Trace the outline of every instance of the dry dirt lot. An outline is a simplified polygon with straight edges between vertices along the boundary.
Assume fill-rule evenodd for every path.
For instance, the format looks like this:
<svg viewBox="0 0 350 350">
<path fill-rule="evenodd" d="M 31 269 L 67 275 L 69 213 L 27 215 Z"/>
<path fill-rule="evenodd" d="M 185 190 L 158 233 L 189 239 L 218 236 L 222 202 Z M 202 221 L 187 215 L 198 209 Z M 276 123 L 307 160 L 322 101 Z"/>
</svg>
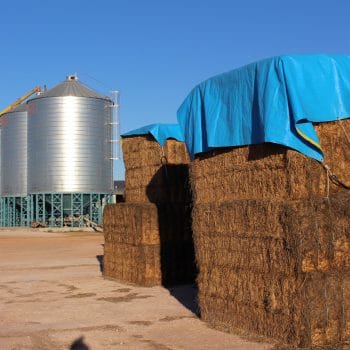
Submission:
<svg viewBox="0 0 350 350">
<path fill-rule="evenodd" d="M 145 288 L 127 285 L 104 279 L 101 274 L 100 264 L 103 253 L 103 238 L 101 234 L 85 232 L 68 232 L 64 233 L 40 232 L 29 229 L 0 229 L 0 349 L 25 350 L 29 349 L 42 350 L 70 349 L 77 350 L 142 349 L 165 350 L 190 349 L 212 350 L 217 349 L 257 350 L 272 349 L 271 345 L 246 341 L 236 336 L 209 329 L 191 310 L 195 311 L 194 305 L 195 291 L 191 286 L 178 287 L 169 290 L 161 287 Z"/>
</svg>

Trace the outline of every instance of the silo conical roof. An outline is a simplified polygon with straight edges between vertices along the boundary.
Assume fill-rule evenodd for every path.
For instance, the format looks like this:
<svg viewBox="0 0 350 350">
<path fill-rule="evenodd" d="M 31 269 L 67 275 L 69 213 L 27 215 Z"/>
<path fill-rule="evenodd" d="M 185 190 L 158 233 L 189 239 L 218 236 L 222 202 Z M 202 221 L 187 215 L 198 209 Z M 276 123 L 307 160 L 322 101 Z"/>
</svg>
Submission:
<svg viewBox="0 0 350 350">
<path fill-rule="evenodd" d="M 58 85 L 51 89 L 46 91 L 35 97 L 30 100 L 42 98 L 51 97 L 58 97 L 73 96 L 78 97 L 95 98 L 107 100 L 111 100 L 107 96 L 103 96 L 96 92 L 79 82 L 77 76 L 67 76 L 67 79 Z"/>
</svg>

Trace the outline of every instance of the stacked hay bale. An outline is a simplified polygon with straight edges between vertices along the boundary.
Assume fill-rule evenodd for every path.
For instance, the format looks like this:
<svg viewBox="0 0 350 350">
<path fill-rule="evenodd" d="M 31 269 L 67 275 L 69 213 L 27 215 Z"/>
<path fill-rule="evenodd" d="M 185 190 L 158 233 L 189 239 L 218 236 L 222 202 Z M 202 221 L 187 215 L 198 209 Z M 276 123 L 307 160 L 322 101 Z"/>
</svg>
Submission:
<svg viewBox="0 0 350 350">
<path fill-rule="evenodd" d="M 126 202 L 145 203 L 189 203 L 191 199 L 188 183 L 188 171 L 189 157 L 184 143 L 171 139 L 167 140 L 163 148 L 151 135 L 129 137 L 123 138 L 123 147 L 124 161 L 126 170 L 125 183 L 125 194 Z"/>
<path fill-rule="evenodd" d="M 193 219 L 193 231 L 197 263 L 199 270 L 198 283 L 201 314 L 204 320 L 221 329 L 232 331 L 240 329 L 276 339 L 292 345 L 303 346 L 333 344 L 350 341 L 350 195 L 349 190 L 335 184 L 336 180 L 316 161 L 292 150 L 273 144 L 262 144 L 213 151 L 197 155 L 190 168 L 190 176 L 194 198 Z M 350 131 L 350 119 L 339 122 L 319 124 L 315 127 L 325 154 L 325 161 L 341 182 L 350 183 L 349 141 L 342 127 Z"/>
<path fill-rule="evenodd" d="M 195 270 L 194 253 L 191 225 L 191 198 L 189 190 L 188 171 L 189 158 L 184 143 L 171 139 L 167 140 L 163 147 L 150 135 L 127 137 L 123 139 L 123 152 L 126 171 L 125 190 L 125 203 L 107 206 L 104 212 L 105 258 L 104 269 L 104 275 L 118 280 L 146 286 L 155 285 L 172 285 L 190 283 L 194 281 Z"/>
</svg>

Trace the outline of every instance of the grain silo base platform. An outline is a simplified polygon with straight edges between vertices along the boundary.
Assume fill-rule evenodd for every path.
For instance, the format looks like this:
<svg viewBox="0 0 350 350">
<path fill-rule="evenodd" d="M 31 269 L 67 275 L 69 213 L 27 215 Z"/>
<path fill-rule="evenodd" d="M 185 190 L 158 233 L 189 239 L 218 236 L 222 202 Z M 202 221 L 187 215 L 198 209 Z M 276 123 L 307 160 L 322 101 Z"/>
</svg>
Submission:
<svg viewBox="0 0 350 350">
<path fill-rule="evenodd" d="M 34 194 L 24 197 L 0 197 L 0 227 L 32 226 L 33 227 L 84 227 L 102 223 L 102 211 L 105 205 L 111 198 L 111 194 L 99 193 L 42 193 L 38 194 Z"/>
<path fill-rule="evenodd" d="M 110 195 L 108 194 L 96 193 L 71 193 L 67 194 L 59 193 L 46 193 L 42 194 L 35 194 L 30 196 L 31 216 L 32 227 L 38 225 L 52 227 L 62 227 L 66 226 L 75 227 L 82 227 L 87 226 L 92 222 L 96 224 L 101 224 L 102 220 L 102 211 L 104 204 L 108 202 Z"/>
<path fill-rule="evenodd" d="M 30 200 L 28 196 L 5 196 L 0 198 L 0 227 L 30 226 Z"/>
</svg>

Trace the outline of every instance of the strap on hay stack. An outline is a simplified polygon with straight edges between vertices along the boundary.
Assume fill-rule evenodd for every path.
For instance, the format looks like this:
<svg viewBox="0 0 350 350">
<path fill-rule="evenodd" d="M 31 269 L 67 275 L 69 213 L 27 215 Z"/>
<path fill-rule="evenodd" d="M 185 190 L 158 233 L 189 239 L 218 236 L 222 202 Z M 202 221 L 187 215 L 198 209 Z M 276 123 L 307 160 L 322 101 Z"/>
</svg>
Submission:
<svg viewBox="0 0 350 350">
<path fill-rule="evenodd" d="M 337 186 L 341 187 L 348 190 L 350 189 L 350 185 L 347 184 L 342 181 L 332 172 L 330 168 L 325 162 L 321 162 L 321 164 L 326 171 L 327 175 L 327 197 L 325 198 L 329 198 L 329 180 Z M 349 143 L 350 146 L 350 138 L 346 130 L 343 122 L 342 119 L 338 118 L 339 123 L 348 143 Z"/>
<path fill-rule="evenodd" d="M 327 178 L 331 180 L 334 184 L 345 189 L 350 189 L 350 185 L 346 184 L 340 180 L 339 179 L 331 170 L 329 166 L 323 162 L 321 162 L 321 164 L 326 171 L 327 173 Z M 327 199 L 329 195 L 329 193 L 328 192 L 327 195 Z M 329 188 L 329 185 L 326 187 Z"/>
</svg>

